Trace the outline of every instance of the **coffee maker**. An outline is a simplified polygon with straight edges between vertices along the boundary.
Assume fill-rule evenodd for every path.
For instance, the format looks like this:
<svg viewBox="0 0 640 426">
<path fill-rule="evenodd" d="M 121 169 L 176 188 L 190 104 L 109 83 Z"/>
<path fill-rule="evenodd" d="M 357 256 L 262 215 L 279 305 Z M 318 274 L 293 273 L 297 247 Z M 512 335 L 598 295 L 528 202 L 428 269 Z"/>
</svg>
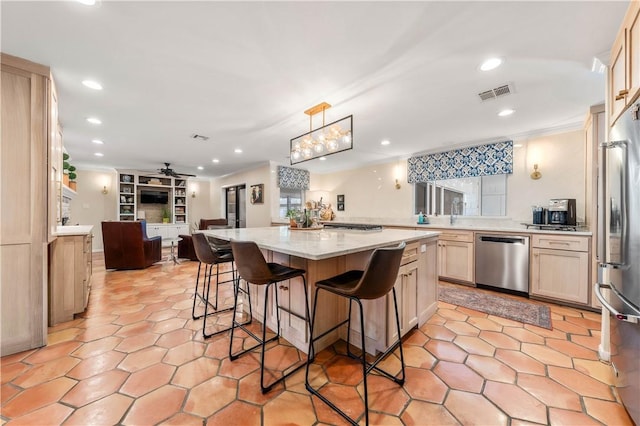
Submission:
<svg viewBox="0 0 640 426">
<path fill-rule="evenodd" d="M 564 225 L 576 226 L 576 199 L 550 199 L 547 214 L 547 224 Z"/>
</svg>

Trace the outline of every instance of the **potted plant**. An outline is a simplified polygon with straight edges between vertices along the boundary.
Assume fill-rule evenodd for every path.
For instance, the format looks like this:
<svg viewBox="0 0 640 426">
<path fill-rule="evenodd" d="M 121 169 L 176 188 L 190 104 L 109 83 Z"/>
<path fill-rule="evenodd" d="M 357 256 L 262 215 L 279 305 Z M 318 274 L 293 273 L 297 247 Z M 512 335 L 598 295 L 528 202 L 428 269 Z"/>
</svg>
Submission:
<svg viewBox="0 0 640 426">
<path fill-rule="evenodd" d="M 299 210 L 295 209 L 289 209 L 288 211 L 287 209 L 286 217 L 288 217 L 290 221 L 290 227 L 292 228 L 296 228 L 297 226 L 296 219 L 299 215 L 300 214 Z"/>
<path fill-rule="evenodd" d="M 69 169 L 70 165 L 68 161 L 67 160 L 69 159 L 69 155 L 67 153 L 63 153 L 63 184 L 68 187 L 69 187 L 69 181 L 70 183 L 69 174 Z"/>
<path fill-rule="evenodd" d="M 68 184 L 69 188 L 75 191 L 76 189 L 76 182 L 77 174 L 75 173 L 76 169 L 76 167 L 72 165 L 69 165 L 68 170 L 68 176 L 69 182 Z"/>
<path fill-rule="evenodd" d="M 170 219 L 170 213 L 169 209 L 165 207 L 165 208 L 162 209 L 162 215 L 163 223 L 169 223 Z"/>
</svg>

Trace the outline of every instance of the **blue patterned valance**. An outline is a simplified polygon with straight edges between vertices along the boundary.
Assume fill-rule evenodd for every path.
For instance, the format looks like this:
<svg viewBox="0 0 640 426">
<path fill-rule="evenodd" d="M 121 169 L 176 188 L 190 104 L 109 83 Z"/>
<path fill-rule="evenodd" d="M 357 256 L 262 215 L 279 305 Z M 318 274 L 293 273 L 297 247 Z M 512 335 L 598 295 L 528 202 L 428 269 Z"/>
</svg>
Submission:
<svg viewBox="0 0 640 426">
<path fill-rule="evenodd" d="M 278 166 L 278 187 L 283 188 L 307 190 L 309 189 L 310 179 L 310 173 L 306 170 L 282 166 Z"/>
<path fill-rule="evenodd" d="M 409 183 L 426 182 L 446 179 L 472 177 L 513 173 L 513 141 L 507 141 L 459 149 L 409 158 L 407 175 Z"/>
</svg>

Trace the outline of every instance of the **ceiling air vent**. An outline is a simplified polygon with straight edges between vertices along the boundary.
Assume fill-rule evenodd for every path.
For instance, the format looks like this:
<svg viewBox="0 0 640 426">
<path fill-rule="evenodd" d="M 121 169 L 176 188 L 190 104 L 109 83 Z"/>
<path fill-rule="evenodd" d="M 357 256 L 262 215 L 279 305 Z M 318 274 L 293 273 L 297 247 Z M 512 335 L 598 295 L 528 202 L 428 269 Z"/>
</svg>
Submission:
<svg viewBox="0 0 640 426">
<path fill-rule="evenodd" d="M 482 101 L 484 101 L 511 94 L 513 92 L 510 85 L 509 84 L 503 85 L 496 88 L 481 92 L 478 95 Z"/>
<path fill-rule="evenodd" d="M 191 135 L 191 138 L 197 140 L 206 141 L 210 139 L 208 136 L 207 136 L 196 134 L 195 133 Z"/>
</svg>

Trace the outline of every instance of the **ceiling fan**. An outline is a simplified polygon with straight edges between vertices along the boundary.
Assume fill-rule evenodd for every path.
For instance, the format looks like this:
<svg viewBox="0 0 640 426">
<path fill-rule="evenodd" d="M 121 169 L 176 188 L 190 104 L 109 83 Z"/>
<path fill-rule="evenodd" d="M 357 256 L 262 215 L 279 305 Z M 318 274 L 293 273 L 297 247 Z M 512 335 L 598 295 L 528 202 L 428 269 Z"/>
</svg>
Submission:
<svg viewBox="0 0 640 426">
<path fill-rule="evenodd" d="M 184 173 L 180 173 L 175 171 L 171 168 L 170 167 L 170 163 L 165 162 L 165 167 L 163 168 L 158 169 L 158 172 L 165 175 L 165 176 L 174 177 L 195 177 L 196 175 Z"/>
</svg>

